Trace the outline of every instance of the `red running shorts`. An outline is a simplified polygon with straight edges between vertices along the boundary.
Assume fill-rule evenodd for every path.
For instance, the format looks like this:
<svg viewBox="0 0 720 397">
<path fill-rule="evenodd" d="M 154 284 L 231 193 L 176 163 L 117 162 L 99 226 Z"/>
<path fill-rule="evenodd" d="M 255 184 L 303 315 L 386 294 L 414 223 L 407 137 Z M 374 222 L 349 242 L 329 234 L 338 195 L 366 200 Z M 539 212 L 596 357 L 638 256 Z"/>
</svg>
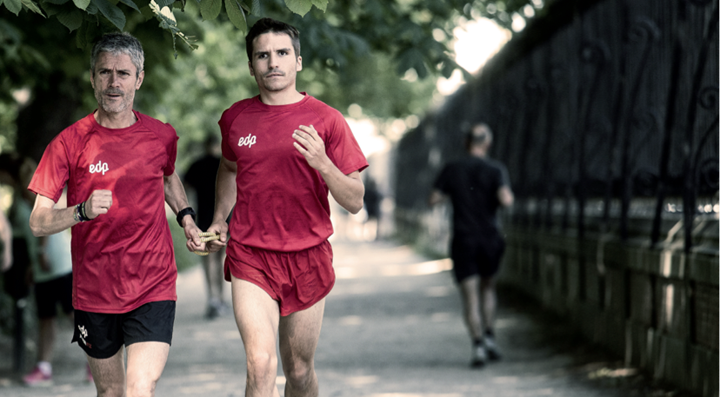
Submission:
<svg viewBox="0 0 720 397">
<path fill-rule="evenodd" d="M 327 240 L 318 245 L 301 251 L 285 252 L 266 250 L 238 244 L 232 250 L 228 250 L 224 266 L 225 279 L 231 282 L 231 274 L 237 278 L 253 283 L 263 289 L 270 297 L 278 302 L 281 316 L 285 316 L 308 308 L 323 299 L 331 290 L 335 281 L 335 274 L 332 264 L 333 254 L 331 245 Z"/>
</svg>

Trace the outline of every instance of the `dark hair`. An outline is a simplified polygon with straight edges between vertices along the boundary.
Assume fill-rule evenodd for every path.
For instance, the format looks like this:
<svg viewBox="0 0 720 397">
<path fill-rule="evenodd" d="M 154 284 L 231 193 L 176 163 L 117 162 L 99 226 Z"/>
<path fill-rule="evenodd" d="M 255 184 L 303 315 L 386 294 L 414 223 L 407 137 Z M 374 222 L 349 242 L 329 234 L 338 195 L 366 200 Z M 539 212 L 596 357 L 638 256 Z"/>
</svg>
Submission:
<svg viewBox="0 0 720 397">
<path fill-rule="evenodd" d="M 254 39 L 263 34 L 271 32 L 274 33 L 285 33 L 290 37 L 296 57 L 299 57 L 301 50 L 298 30 L 294 27 L 286 23 L 269 18 L 262 18 L 255 23 L 249 31 L 245 38 L 247 55 L 250 62 L 252 62 L 253 44 Z"/>
<path fill-rule="evenodd" d="M 101 52 L 107 52 L 116 55 L 123 53 L 129 56 L 133 64 L 136 68 L 136 77 L 138 77 L 140 72 L 144 69 L 144 52 L 141 44 L 138 39 L 126 32 L 116 32 L 103 35 L 101 39 L 95 44 L 92 50 L 91 61 L 91 72 L 94 76 L 95 70 L 95 65 Z"/>
<path fill-rule="evenodd" d="M 470 150 L 473 145 L 480 145 L 492 142 L 492 132 L 490 128 L 487 124 L 483 123 L 478 123 L 471 125 L 463 125 L 463 130 L 465 137 L 465 144 L 466 150 Z M 479 128 L 481 130 L 477 133 L 474 131 Z"/>
</svg>

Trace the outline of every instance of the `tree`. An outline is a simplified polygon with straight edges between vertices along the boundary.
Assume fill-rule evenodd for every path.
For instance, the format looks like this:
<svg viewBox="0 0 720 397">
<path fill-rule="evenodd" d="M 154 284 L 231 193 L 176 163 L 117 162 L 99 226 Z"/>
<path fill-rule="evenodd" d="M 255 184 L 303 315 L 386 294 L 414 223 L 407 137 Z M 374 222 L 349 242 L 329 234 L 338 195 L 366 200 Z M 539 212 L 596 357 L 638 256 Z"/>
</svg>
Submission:
<svg viewBox="0 0 720 397">
<path fill-rule="evenodd" d="M 141 40 L 146 50 L 146 71 L 152 78 L 146 81 L 140 106 L 148 109 L 158 104 L 158 100 L 167 89 L 169 76 L 152 72 L 157 67 L 170 72 L 173 57 L 198 57 L 190 51 L 203 43 L 204 26 L 232 25 L 241 29 L 225 31 L 241 34 L 246 27 L 263 15 L 289 22 L 301 29 L 306 70 L 313 69 L 328 84 L 338 84 L 341 89 L 327 92 L 325 100 L 339 102 L 342 108 L 359 101 L 362 108 L 403 113 L 405 105 L 383 103 L 366 90 L 368 71 L 380 68 L 393 70 L 401 76 L 411 69 L 420 78 L 440 74 L 448 77 L 457 67 L 448 46 L 457 16 L 469 18 L 485 15 L 496 16 L 498 21 L 506 25 L 510 14 L 528 4 L 532 0 L 450 0 L 439 2 L 435 0 L 214 0 L 189 1 L 153 0 L 142 6 L 131 0 L 0 0 L 0 112 L 6 112 L 0 119 L 0 127 L 9 132 L 7 142 L 13 141 L 12 131 L 16 125 L 16 148 L 38 159 L 51 137 L 95 106 L 86 88 L 89 77 L 87 69 L 88 47 L 101 33 L 121 29 L 131 32 Z M 30 90 L 30 100 L 19 109 L 12 95 L 18 89 Z M 6 113 L 14 110 L 18 111 L 17 121 Z M 240 46 L 243 39 L 233 36 Z M 175 45 L 178 38 L 186 45 Z M 392 86 L 388 78 L 384 87 Z"/>
</svg>

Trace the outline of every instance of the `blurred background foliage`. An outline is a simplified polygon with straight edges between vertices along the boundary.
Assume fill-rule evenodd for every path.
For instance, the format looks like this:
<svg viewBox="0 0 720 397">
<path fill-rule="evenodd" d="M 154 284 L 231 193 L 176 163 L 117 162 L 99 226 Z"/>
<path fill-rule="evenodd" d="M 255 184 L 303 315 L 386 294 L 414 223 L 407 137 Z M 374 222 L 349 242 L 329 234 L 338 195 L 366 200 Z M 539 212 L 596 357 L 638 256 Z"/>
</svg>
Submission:
<svg viewBox="0 0 720 397">
<path fill-rule="evenodd" d="M 103 32 L 119 30 L 118 15 L 122 14 L 122 28 L 140 39 L 146 51 L 146 80 L 136 99 L 137 110 L 174 124 L 181 138 L 178 169 L 186 166 L 184 158 L 193 156 L 205 134 L 217 132 L 217 121 L 222 111 L 235 101 L 256 94 L 254 82 L 248 74 L 244 45 L 244 32 L 227 12 L 228 4 L 241 4 L 249 25 L 260 17 L 268 16 L 296 25 L 301 32 L 304 71 L 299 74 L 298 88 L 315 96 L 346 114 L 350 105 L 359 105 L 364 116 L 379 118 L 400 118 L 424 112 L 431 103 L 436 79 L 458 70 L 451 47 L 453 27 L 465 20 L 489 16 L 502 26 L 510 27 L 515 16 L 524 16 L 523 7 L 538 6 L 539 0 L 329 0 L 254 0 L 226 2 L 215 15 L 204 7 L 217 7 L 218 0 L 158 1 L 159 6 L 168 6 L 161 15 L 151 10 L 153 3 L 135 3 L 129 0 L 0 0 L 0 150 L 15 150 L 38 160 L 48 142 L 61 130 L 93 110 L 96 105 L 89 82 L 89 47 Z M 303 16 L 294 12 L 310 3 L 311 7 Z M 181 34 L 191 45 L 173 42 Z"/>
</svg>

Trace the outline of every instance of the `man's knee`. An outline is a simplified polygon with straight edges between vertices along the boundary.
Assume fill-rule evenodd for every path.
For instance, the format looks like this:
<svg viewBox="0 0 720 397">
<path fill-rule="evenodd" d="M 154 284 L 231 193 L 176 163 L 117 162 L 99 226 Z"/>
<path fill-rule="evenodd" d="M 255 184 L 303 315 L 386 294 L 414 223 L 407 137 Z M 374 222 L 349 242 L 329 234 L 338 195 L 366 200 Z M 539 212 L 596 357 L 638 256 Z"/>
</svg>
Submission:
<svg viewBox="0 0 720 397">
<path fill-rule="evenodd" d="M 259 380 L 265 379 L 270 377 L 274 379 L 277 373 L 277 357 L 274 353 L 265 351 L 256 351 L 247 354 L 248 373 L 251 378 Z"/>
<path fill-rule="evenodd" d="M 312 364 L 301 362 L 296 362 L 288 366 L 285 372 L 286 380 L 292 387 L 295 390 L 305 390 L 308 386 L 312 384 L 315 377 L 315 373 Z"/>
<path fill-rule="evenodd" d="M 139 379 L 137 380 L 128 382 L 127 389 L 127 397 L 150 397 L 154 396 L 155 388 L 158 380 L 148 379 Z"/>
<path fill-rule="evenodd" d="M 125 397 L 125 388 L 122 383 L 106 384 L 100 384 L 96 379 L 96 389 L 98 397 Z"/>
</svg>

